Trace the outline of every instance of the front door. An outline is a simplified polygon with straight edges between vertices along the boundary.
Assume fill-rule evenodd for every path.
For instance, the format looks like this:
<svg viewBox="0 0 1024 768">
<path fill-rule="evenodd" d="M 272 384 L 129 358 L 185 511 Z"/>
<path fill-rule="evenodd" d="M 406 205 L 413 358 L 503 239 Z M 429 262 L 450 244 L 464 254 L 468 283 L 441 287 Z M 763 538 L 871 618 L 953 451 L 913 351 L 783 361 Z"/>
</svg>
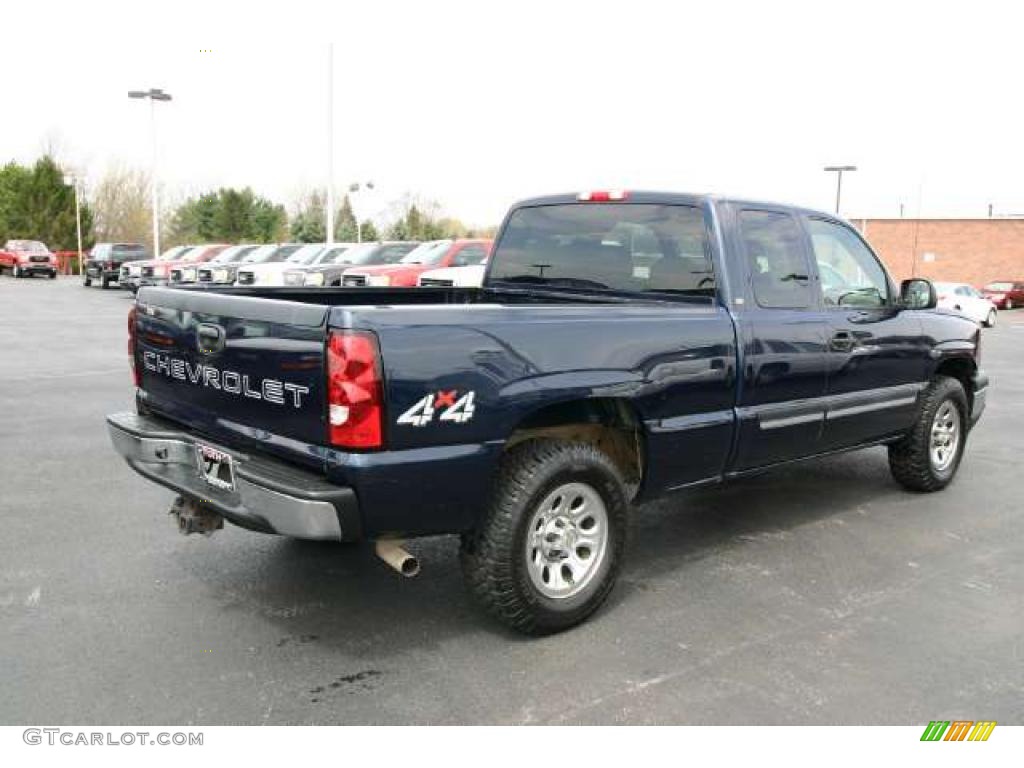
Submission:
<svg viewBox="0 0 1024 768">
<path fill-rule="evenodd" d="M 822 216 L 803 216 L 802 221 L 809 238 L 818 276 L 817 283 L 828 321 L 828 396 L 823 443 L 824 450 L 834 450 L 884 438 L 904 431 L 914 419 L 917 396 L 923 387 L 928 354 L 919 319 L 912 312 L 899 309 L 893 286 L 880 262 L 857 232 L 844 223 Z"/>
</svg>

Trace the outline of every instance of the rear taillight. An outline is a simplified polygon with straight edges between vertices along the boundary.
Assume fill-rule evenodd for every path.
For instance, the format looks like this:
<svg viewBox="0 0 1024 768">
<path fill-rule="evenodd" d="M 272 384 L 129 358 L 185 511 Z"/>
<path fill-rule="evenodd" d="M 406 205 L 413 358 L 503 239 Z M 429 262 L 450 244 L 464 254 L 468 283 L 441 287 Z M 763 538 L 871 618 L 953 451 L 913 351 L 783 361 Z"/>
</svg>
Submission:
<svg viewBox="0 0 1024 768">
<path fill-rule="evenodd" d="M 128 352 L 134 385 L 141 388 L 141 374 L 136 365 L 135 352 L 136 328 L 136 319 L 137 309 L 134 304 L 130 309 L 128 315 Z"/>
<path fill-rule="evenodd" d="M 344 448 L 373 449 L 382 447 L 383 391 L 378 351 L 375 336 L 364 332 L 341 331 L 329 333 L 327 345 L 328 436 L 330 445 Z"/>
</svg>

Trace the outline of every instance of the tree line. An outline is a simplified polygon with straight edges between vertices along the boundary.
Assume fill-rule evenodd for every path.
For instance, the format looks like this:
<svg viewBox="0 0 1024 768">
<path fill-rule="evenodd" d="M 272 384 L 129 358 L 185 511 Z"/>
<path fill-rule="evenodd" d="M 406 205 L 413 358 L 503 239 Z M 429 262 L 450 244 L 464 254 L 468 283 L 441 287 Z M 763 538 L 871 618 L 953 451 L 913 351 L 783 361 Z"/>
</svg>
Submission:
<svg viewBox="0 0 1024 768">
<path fill-rule="evenodd" d="M 193 195 L 163 207 L 161 219 L 162 244 L 167 247 L 179 244 L 210 242 L 322 242 L 326 240 L 326 196 L 321 189 L 304 193 L 291 212 L 248 188 L 225 187 Z M 46 154 L 29 167 L 11 161 L 0 169 L 0 243 L 8 239 L 40 239 L 56 251 L 77 249 L 74 191 L 65 181 L 63 170 L 54 158 Z M 83 248 L 89 249 L 95 242 L 139 242 L 151 246 L 152 227 L 150 175 L 143 170 L 114 167 L 81 199 Z M 454 218 L 442 216 L 440 205 L 408 195 L 393 203 L 382 217 L 358 221 L 349 196 L 344 195 L 334 217 L 334 240 L 339 242 L 370 241 L 383 238 L 424 240 L 493 234 L 494 228 L 474 229 Z"/>
</svg>

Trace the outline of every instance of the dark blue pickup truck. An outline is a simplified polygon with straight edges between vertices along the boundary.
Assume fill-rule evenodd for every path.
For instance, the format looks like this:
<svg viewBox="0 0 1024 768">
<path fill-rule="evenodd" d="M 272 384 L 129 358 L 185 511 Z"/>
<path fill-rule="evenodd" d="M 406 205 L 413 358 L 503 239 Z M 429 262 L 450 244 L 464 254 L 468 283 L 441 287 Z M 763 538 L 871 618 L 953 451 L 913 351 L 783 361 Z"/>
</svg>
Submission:
<svg viewBox="0 0 1024 768">
<path fill-rule="evenodd" d="M 954 478 L 970 429 L 984 410 L 987 378 L 979 369 L 981 330 L 969 319 L 936 309 L 934 287 L 918 278 L 895 285 L 870 247 L 850 225 L 828 214 L 779 205 L 683 194 L 594 192 L 529 199 L 514 206 L 501 227 L 482 289 L 142 289 L 129 318 L 130 354 L 137 390 L 137 411 L 107 417 L 112 443 L 138 473 L 179 493 L 173 509 L 183 532 L 211 532 L 227 521 L 249 529 L 308 539 L 375 541 L 382 558 L 407 575 L 419 568 L 401 540 L 435 534 L 462 534 L 462 568 L 473 593 L 491 613 L 520 631 L 543 634 L 584 620 L 609 594 L 621 564 L 630 503 L 815 456 L 885 443 L 894 479 L 912 491 L 938 491 Z"/>
</svg>

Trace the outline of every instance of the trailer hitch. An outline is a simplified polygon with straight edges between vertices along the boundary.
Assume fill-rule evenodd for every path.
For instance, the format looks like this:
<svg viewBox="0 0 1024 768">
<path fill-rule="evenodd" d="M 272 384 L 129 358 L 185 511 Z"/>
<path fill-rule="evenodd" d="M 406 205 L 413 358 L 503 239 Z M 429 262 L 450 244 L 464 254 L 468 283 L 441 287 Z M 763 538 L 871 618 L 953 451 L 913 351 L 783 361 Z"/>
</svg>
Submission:
<svg viewBox="0 0 1024 768">
<path fill-rule="evenodd" d="M 179 532 L 184 535 L 200 533 L 208 537 L 224 526 L 224 518 L 195 499 L 178 496 L 174 501 L 168 513 L 174 516 Z"/>
</svg>

